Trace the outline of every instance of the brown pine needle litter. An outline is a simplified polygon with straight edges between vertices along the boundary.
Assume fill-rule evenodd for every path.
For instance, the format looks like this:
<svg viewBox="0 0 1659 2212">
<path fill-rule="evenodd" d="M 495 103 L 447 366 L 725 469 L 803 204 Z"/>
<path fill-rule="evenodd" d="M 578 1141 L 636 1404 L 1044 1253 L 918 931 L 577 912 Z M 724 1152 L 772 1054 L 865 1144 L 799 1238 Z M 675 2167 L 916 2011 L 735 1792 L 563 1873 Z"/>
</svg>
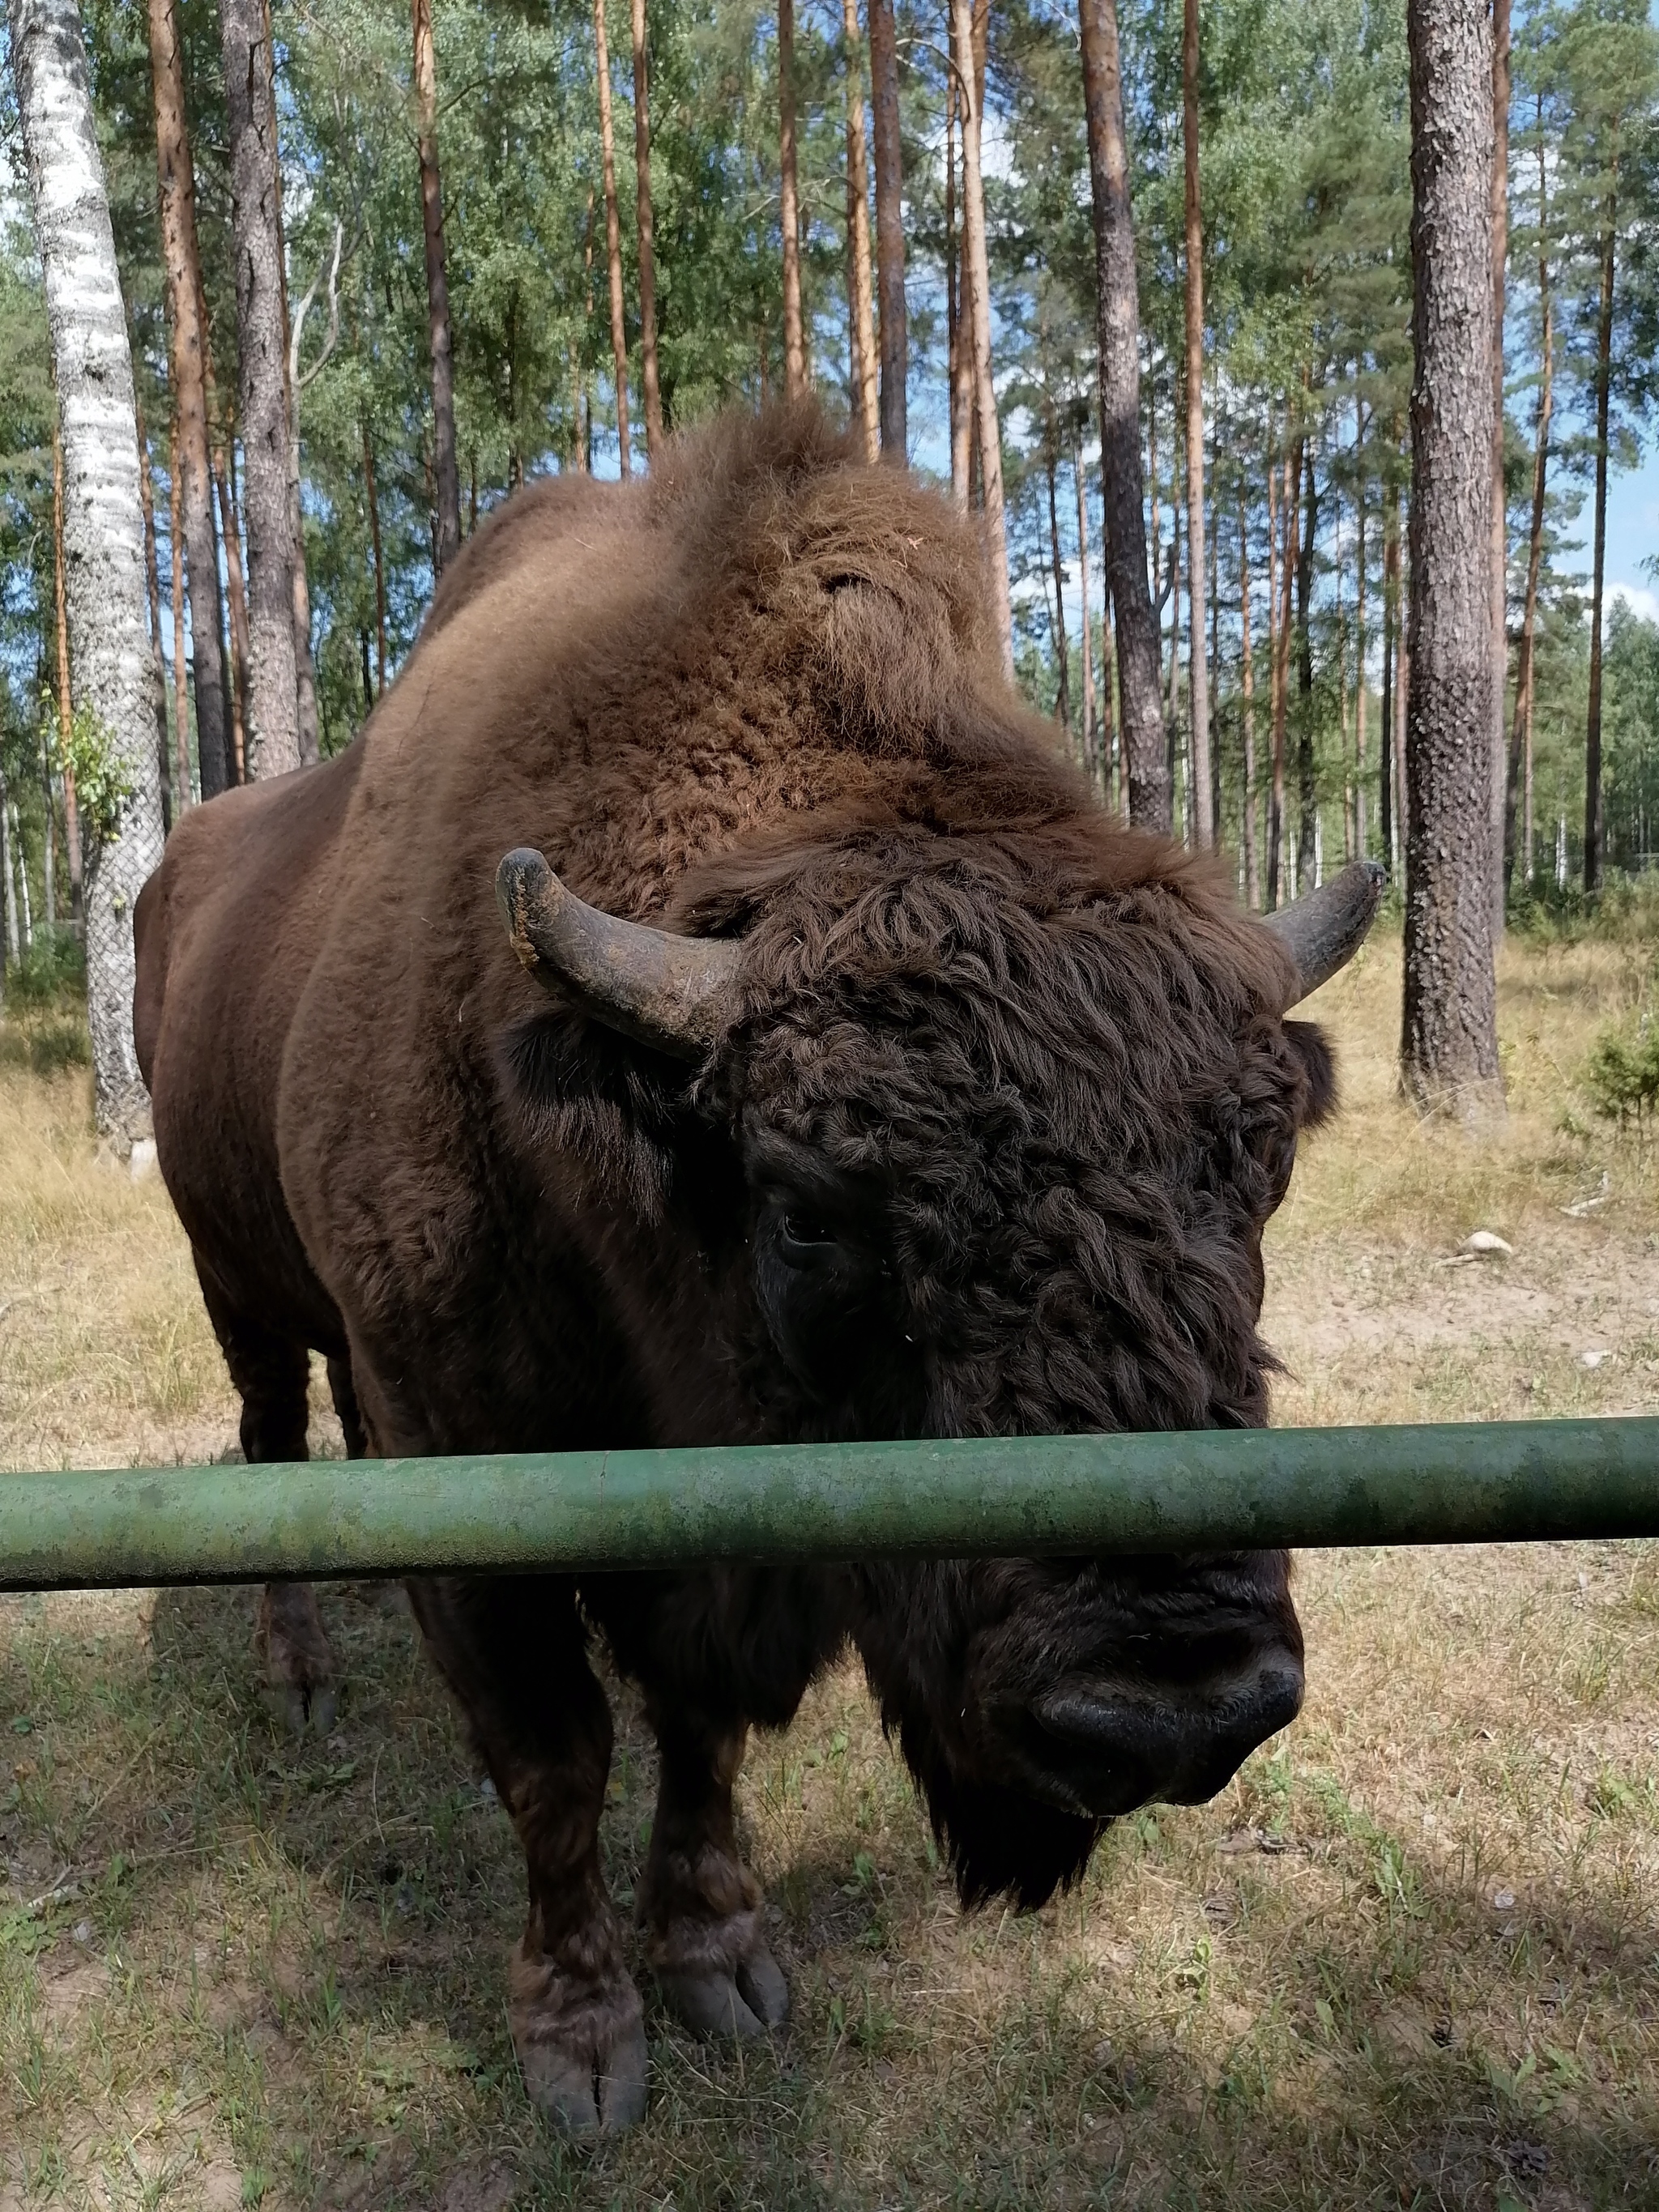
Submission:
<svg viewBox="0 0 1659 2212">
<path fill-rule="evenodd" d="M 347 1584 L 321 1601 L 349 1680 L 335 1735 L 295 1746 L 267 1709 L 251 1644 L 254 1593 L 234 1590 L 0 1599 L 0 2212 L 37 2207 L 1659 2207 L 1659 1547 L 1580 1546 L 1306 1555 L 1297 1581 L 1310 1656 L 1305 1713 L 1208 1807 L 1145 1811 L 1110 1833 L 1079 1893 L 1030 1919 L 958 1912 L 912 1793 L 849 1667 L 819 1686 L 786 1736 L 754 1741 L 743 1786 L 744 1823 L 794 1993 L 791 2026 L 775 2048 L 727 2057 L 685 2038 L 648 1999 L 653 2104 L 638 2131 L 601 2154 L 571 2152 L 538 2123 L 517 2081 L 503 2012 L 503 1961 L 521 1917 L 520 1860 L 501 1809 L 479 1781 L 396 1592 Z M 1419 1123 L 1394 1097 L 1400 957 L 1384 938 L 1313 1004 L 1339 1044 L 1347 1111 L 1308 1147 L 1268 1243 L 1267 1333 L 1284 1362 L 1280 1422 L 1480 1419 L 1652 1410 L 1659 1398 L 1659 1171 L 1647 1147 L 1595 1117 L 1580 1079 L 1597 1033 L 1641 1004 L 1652 955 L 1642 945 L 1505 946 L 1499 1000 L 1510 1123 L 1492 1140 Z M 202 1461 L 234 1443 L 236 1411 L 164 1190 L 98 1154 L 82 1071 L 46 1075 L 0 1051 L 0 1467 Z M 613 1891 L 626 1906 L 649 1826 L 654 1761 L 634 1701 L 623 1688 L 605 1842 Z M 319 1375 L 313 1449 L 338 1451 Z"/>
</svg>

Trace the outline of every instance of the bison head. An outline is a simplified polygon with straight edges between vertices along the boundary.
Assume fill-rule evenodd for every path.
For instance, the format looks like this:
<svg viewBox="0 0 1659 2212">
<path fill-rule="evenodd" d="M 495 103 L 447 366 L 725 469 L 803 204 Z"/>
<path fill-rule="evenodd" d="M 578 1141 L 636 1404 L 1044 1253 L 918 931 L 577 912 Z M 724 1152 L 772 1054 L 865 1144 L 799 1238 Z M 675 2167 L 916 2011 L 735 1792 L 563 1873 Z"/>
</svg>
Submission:
<svg viewBox="0 0 1659 2212">
<path fill-rule="evenodd" d="M 744 1242 L 729 1260 L 726 1330 L 762 1433 L 774 1437 L 1033 1434 L 1261 1425 L 1272 1361 L 1258 1335 L 1263 1227 L 1286 1190 L 1298 1133 L 1330 1109 L 1332 1066 L 1320 1031 L 1285 1013 L 1355 950 L 1375 910 L 1380 872 L 1359 867 L 1264 927 L 1239 914 L 1206 866 L 1083 823 L 950 838 L 901 825 L 782 851 L 696 890 L 686 919 L 716 936 L 653 930 L 599 914 L 564 890 L 538 854 L 509 854 L 498 887 L 520 955 L 611 1028 L 697 1063 L 690 1098 L 741 1159 Z M 853 1635 L 969 1899 L 1005 1889 L 1032 1904 L 1079 1873 L 1103 1822 L 1145 1802 L 1206 1799 L 1300 1705 L 1303 1647 L 1282 1553 L 1181 1558 L 868 1563 L 851 1575 Z"/>
</svg>

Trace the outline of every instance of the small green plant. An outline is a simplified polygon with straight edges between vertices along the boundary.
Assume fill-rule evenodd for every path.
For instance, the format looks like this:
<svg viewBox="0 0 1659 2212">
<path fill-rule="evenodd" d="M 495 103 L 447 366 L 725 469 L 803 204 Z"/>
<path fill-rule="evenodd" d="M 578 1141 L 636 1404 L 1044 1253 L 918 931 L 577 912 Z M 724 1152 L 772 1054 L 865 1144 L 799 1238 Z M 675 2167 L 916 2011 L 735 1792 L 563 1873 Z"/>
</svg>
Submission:
<svg viewBox="0 0 1659 2212">
<path fill-rule="evenodd" d="M 1584 1069 L 1583 1084 L 1596 1112 L 1605 1119 L 1616 1121 L 1622 1130 L 1633 1121 L 1639 1139 L 1645 1139 L 1648 1125 L 1659 1103 L 1659 1027 L 1650 1012 L 1642 1014 L 1633 1031 L 1628 1028 L 1605 1030 L 1598 1038 Z"/>
<path fill-rule="evenodd" d="M 115 734 L 90 706 L 83 704 L 73 711 L 67 732 L 63 730 L 49 692 L 41 694 L 48 753 L 57 768 L 72 777 L 82 836 L 91 848 L 118 840 L 123 811 L 135 793 Z"/>
</svg>

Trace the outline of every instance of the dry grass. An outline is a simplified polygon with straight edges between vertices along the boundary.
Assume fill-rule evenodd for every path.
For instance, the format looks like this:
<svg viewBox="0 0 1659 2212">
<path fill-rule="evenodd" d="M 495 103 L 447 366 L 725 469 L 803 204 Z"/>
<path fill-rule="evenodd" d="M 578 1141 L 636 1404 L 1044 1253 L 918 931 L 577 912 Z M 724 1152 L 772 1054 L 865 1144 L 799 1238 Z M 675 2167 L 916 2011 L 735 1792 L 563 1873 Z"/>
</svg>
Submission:
<svg viewBox="0 0 1659 2212">
<path fill-rule="evenodd" d="M 794 2020 L 776 2051 L 732 2059 L 702 2051 L 653 2012 L 653 2106 L 638 2133 L 602 2156 L 570 2154 L 537 2123 L 517 2084 L 501 2010 L 501 1962 L 520 1911 L 517 1854 L 500 1810 L 479 1788 L 404 1613 L 367 1585 L 324 1595 L 350 1685 L 336 1736 L 296 1752 L 267 1715 L 249 1647 L 251 1594 L 195 1592 L 0 1601 L 0 2204 L 198 2207 L 1589 2207 L 1658 2204 L 1659 1546 L 1311 1554 L 1299 1582 L 1310 1654 L 1308 1711 L 1209 1808 L 1148 1812 L 1112 1832 L 1079 1895 L 1030 1920 L 960 1916 L 933 1861 L 921 1815 L 850 1671 L 822 1685 L 789 1734 L 752 1750 L 744 1814 L 795 1991 Z M 1641 985 L 1634 957 L 1610 947 L 1506 957 L 1502 1013 L 1515 1114 L 1492 1144 L 1419 1127 L 1392 1102 L 1389 1063 L 1398 957 L 1383 945 L 1319 1008 L 1340 1041 L 1351 1110 L 1308 1154 L 1271 1243 L 1269 1330 L 1289 1364 L 1279 1418 L 1321 1421 L 1637 1408 L 1659 1355 L 1656 1186 L 1648 1163 L 1585 1121 L 1571 1083 L 1594 1028 Z M 0 1073 L 0 1465 L 204 1456 L 231 1440 L 234 1416 L 165 1197 L 94 1156 L 81 1079 Z M 635 1879 L 652 1799 L 649 1744 L 626 1692 L 605 1847 L 619 1893 Z M 1510 1262 L 1439 1266 L 1474 1226 L 1497 1228 L 1517 1248 Z M 1561 1213 L 1607 1171 L 1609 1203 L 1588 1219 Z"/>
</svg>

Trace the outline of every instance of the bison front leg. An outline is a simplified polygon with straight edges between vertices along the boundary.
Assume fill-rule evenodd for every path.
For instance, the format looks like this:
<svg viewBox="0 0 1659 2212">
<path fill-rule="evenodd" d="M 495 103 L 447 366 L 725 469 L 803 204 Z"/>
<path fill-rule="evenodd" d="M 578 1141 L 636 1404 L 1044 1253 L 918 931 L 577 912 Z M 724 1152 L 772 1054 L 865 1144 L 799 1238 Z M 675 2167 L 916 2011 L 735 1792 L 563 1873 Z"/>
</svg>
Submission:
<svg viewBox="0 0 1659 2212">
<path fill-rule="evenodd" d="M 732 1788 L 744 1753 L 746 1727 L 721 1727 L 651 1695 L 647 1706 L 661 1754 L 659 1794 L 638 1908 L 649 1958 L 670 2008 L 695 2032 L 708 2036 L 754 2037 L 782 2024 L 787 2012 L 787 1985 L 763 1936 L 761 1888 L 739 1856 L 732 1821 Z"/>
<path fill-rule="evenodd" d="M 553 1577 L 485 1580 L 439 1579 L 410 1582 L 410 1601 L 434 1656 L 453 1690 L 525 1851 L 529 1905 L 524 1936 L 509 1959 L 509 2024 L 528 2094 L 555 2122 L 573 2136 L 620 2132 L 644 2114 L 647 2053 L 639 1996 L 624 1965 L 620 1931 L 599 1863 L 598 1832 L 613 1741 L 610 1707 L 588 1662 L 571 1584 Z"/>
</svg>

